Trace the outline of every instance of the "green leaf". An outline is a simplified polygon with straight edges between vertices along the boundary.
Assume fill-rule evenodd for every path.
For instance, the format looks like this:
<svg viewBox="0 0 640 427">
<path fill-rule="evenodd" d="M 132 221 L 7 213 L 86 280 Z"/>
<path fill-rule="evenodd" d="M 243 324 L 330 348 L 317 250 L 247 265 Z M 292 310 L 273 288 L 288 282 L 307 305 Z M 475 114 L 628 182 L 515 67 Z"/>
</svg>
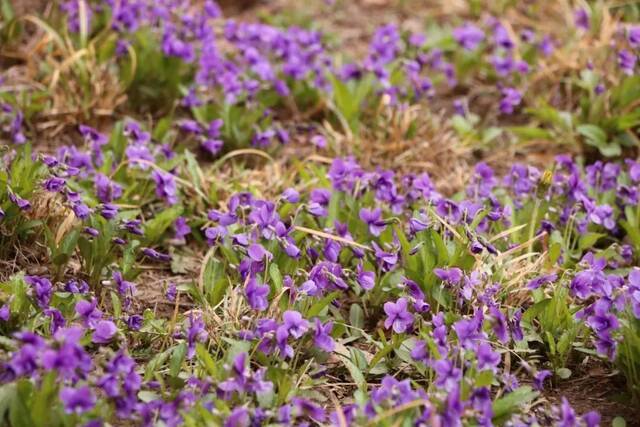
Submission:
<svg viewBox="0 0 640 427">
<path fill-rule="evenodd" d="M 606 144 L 607 137 L 606 132 L 599 127 L 595 125 L 588 124 L 584 124 L 579 126 L 576 128 L 577 132 L 584 136 L 587 140 L 588 143 L 597 147 Z"/>
<path fill-rule="evenodd" d="M 217 367 L 214 361 L 206 347 L 200 343 L 196 343 L 196 354 L 199 360 L 203 365 L 206 369 L 209 375 L 214 378 L 217 378 L 217 374 L 218 372 Z"/>
<path fill-rule="evenodd" d="M 16 390 L 15 384 L 10 383 L 0 386 L 0 420 L 5 420 L 6 415 L 10 408 L 13 399 L 15 398 Z"/>
<path fill-rule="evenodd" d="M 110 293 L 113 310 L 113 314 L 115 318 L 120 318 L 122 310 L 121 309 L 121 302 L 119 297 L 116 292 L 112 291 Z"/>
<path fill-rule="evenodd" d="M 251 343 L 247 341 L 236 340 L 230 339 L 226 339 L 224 340 L 231 344 L 226 354 L 227 363 L 233 363 L 236 356 L 242 353 L 248 353 L 251 349 Z"/>
<path fill-rule="evenodd" d="M 596 244 L 599 239 L 605 236 L 605 234 L 592 232 L 588 232 L 581 235 L 579 241 L 579 245 L 578 245 L 580 252 L 590 248 Z"/>
<path fill-rule="evenodd" d="M 316 316 L 327 306 L 334 300 L 342 294 L 340 291 L 334 291 L 315 303 L 309 308 L 305 314 L 305 318 L 310 318 Z"/>
<path fill-rule="evenodd" d="M 34 394 L 31 407 L 31 414 L 34 421 L 35 425 L 44 427 L 46 426 L 55 425 L 56 423 L 52 422 L 52 416 L 51 409 L 57 398 L 58 379 L 55 372 L 49 372 L 44 378 L 40 386 Z"/>
<path fill-rule="evenodd" d="M 619 145 L 614 143 L 607 143 L 607 135 L 604 130 L 597 126 L 589 124 L 579 125 L 576 129 L 577 132 L 584 136 L 586 143 L 597 148 L 601 153 L 603 155 L 607 157 L 613 157 L 621 154 L 621 149 Z"/>
<path fill-rule="evenodd" d="M 502 134 L 502 129 L 498 127 L 490 127 L 483 131 L 482 136 L 482 143 L 487 144 L 498 137 Z"/>
<path fill-rule="evenodd" d="M 31 412 L 27 406 L 29 394 L 32 392 L 32 386 L 28 381 L 24 380 L 18 383 L 16 389 L 17 390 L 12 399 L 9 411 L 9 422 L 12 427 L 33 427 L 35 424 L 31 416 Z"/>
<path fill-rule="evenodd" d="M 201 180 L 203 176 L 202 170 L 199 166 L 198 162 L 193 153 L 187 150 L 184 154 L 187 164 L 187 172 L 189 173 L 191 180 L 190 180 L 199 191 L 202 191 L 201 185 Z"/>
<path fill-rule="evenodd" d="M 475 383 L 475 387 L 487 387 L 491 385 L 493 381 L 494 375 L 492 371 L 490 370 L 484 370 L 477 373 Z"/>
<path fill-rule="evenodd" d="M 163 352 L 158 354 L 151 359 L 146 366 L 144 378 L 146 381 L 150 380 L 153 376 L 166 361 L 171 353 L 172 349 L 171 347 Z"/>
<path fill-rule="evenodd" d="M 346 356 L 341 354 L 337 354 L 338 357 L 344 365 L 349 372 L 354 381 L 360 389 L 365 390 L 367 385 L 366 380 L 361 370 Z"/>
<path fill-rule="evenodd" d="M 509 415 L 532 401 L 539 393 L 532 390 L 532 388 L 528 386 L 523 386 L 495 401 L 493 404 L 494 423 L 500 424 L 499 420 Z"/>
<path fill-rule="evenodd" d="M 360 329 L 364 329 L 364 312 L 360 305 L 356 304 L 352 304 L 350 308 L 350 325 Z M 359 332 L 360 331 L 354 330 L 354 335 Z"/>
<path fill-rule="evenodd" d="M 157 242 L 165 231 L 169 228 L 182 213 L 184 208 L 180 205 L 176 205 L 166 209 L 159 213 L 152 219 L 146 222 L 144 229 L 146 240 L 147 238 L 147 244 L 152 244 Z"/>
<path fill-rule="evenodd" d="M 395 349 L 396 345 L 394 342 L 390 342 L 377 352 L 374 356 L 369 363 L 369 367 L 368 369 L 370 373 L 379 363 L 382 359 Z"/>
<path fill-rule="evenodd" d="M 223 299 L 230 284 L 229 279 L 225 277 L 224 270 L 224 264 L 214 256 L 211 256 L 207 262 L 203 277 L 203 287 L 205 296 L 211 305 L 214 306 L 218 305 Z"/>
<path fill-rule="evenodd" d="M 558 242 L 554 242 L 556 243 L 551 244 L 549 248 L 548 256 L 549 262 L 552 266 L 553 265 L 557 262 L 560 257 L 562 253 L 562 245 Z"/>
<path fill-rule="evenodd" d="M 623 417 L 617 416 L 612 421 L 612 427 L 626 427 L 627 424 L 625 419 Z"/>
<path fill-rule="evenodd" d="M 551 304 L 552 300 L 551 297 L 543 300 L 536 303 L 526 310 L 523 316 L 523 320 L 525 320 L 530 323 L 534 318 L 538 317 L 541 313 L 545 311 L 547 307 Z"/>
<path fill-rule="evenodd" d="M 9 21 L 13 19 L 15 15 L 12 5 L 10 0 L 2 0 L 0 3 L 0 13 L 2 14 L 3 20 L 4 21 Z"/>
<path fill-rule="evenodd" d="M 572 371 L 570 369 L 566 368 L 558 368 L 560 369 L 556 370 L 556 375 L 562 379 L 567 379 L 572 375 Z"/>
<path fill-rule="evenodd" d="M 170 376 L 176 377 L 181 370 L 182 364 L 185 359 L 187 351 L 187 344 L 183 342 L 175 347 L 172 353 L 170 364 Z"/>
<path fill-rule="evenodd" d="M 278 266 L 276 263 L 272 263 L 269 267 L 269 275 L 271 279 L 271 287 L 274 295 L 279 295 L 283 287 L 283 279 Z"/>
</svg>

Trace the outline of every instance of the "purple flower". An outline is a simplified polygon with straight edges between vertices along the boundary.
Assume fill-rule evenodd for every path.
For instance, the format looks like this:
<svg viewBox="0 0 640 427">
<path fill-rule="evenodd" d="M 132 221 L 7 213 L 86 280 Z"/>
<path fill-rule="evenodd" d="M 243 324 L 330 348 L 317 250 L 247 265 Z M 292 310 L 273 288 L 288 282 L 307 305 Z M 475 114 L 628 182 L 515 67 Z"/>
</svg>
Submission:
<svg viewBox="0 0 640 427">
<path fill-rule="evenodd" d="M 514 313 L 511 320 L 509 322 L 511 333 L 514 341 L 521 341 L 525 338 L 521 326 L 521 322 L 523 314 L 522 309 L 517 309 Z"/>
<path fill-rule="evenodd" d="M 574 22 L 576 27 L 585 31 L 588 31 L 590 28 L 590 18 L 588 13 L 585 8 L 579 8 L 574 11 Z"/>
<path fill-rule="evenodd" d="M 81 376 L 86 375 L 92 368 L 92 359 L 84 350 L 79 342 L 84 334 L 84 328 L 73 326 L 75 327 L 61 328 L 54 333 L 54 339 L 56 343 L 55 348 L 50 348 L 44 351 L 41 357 L 42 365 L 47 371 L 56 370 L 61 378 L 77 380 Z"/>
<path fill-rule="evenodd" d="M 65 284 L 65 291 L 75 294 L 84 294 L 88 292 L 89 291 L 89 287 L 87 283 L 83 280 L 77 280 L 73 279 L 71 280 Z"/>
<path fill-rule="evenodd" d="M 630 45 L 634 48 L 639 48 L 640 46 L 640 26 L 633 26 L 628 29 L 627 37 Z"/>
<path fill-rule="evenodd" d="M 95 177 L 95 184 L 96 194 L 99 200 L 103 203 L 109 203 L 121 197 L 123 192 L 123 188 L 118 184 L 110 179 L 106 175 L 98 173 Z"/>
<path fill-rule="evenodd" d="M 323 325 L 321 321 L 317 317 L 315 320 L 314 343 L 317 347 L 324 351 L 328 352 L 332 352 L 335 347 L 335 343 L 333 339 L 330 334 L 333 328 L 333 322 L 329 321 Z"/>
<path fill-rule="evenodd" d="M 200 316 L 194 316 L 194 314 L 190 312 L 188 319 L 187 328 L 187 332 L 186 336 L 188 345 L 187 358 L 190 359 L 195 355 L 195 350 L 196 342 L 204 342 L 208 337 L 208 333 L 205 329 L 205 325 Z"/>
<path fill-rule="evenodd" d="M 263 147 L 267 147 L 271 144 L 272 140 L 276 135 L 274 129 L 267 129 L 263 131 L 258 131 L 253 135 L 251 143 L 255 146 L 263 148 Z"/>
<path fill-rule="evenodd" d="M 284 327 L 289 335 L 296 339 L 300 338 L 307 330 L 309 326 L 309 322 L 302 317 L 301 313 L 293 310 L 289 310 L 284 312 L 283 317 L 283 323 L 282 327 Z"/>
<path fill-rule="evenodd" d="M 292 188 L 286 188 L 281 195 L 281 198 L 286 201 L 290 203 L 297 203 L 300 199 L 300 195 L 298 191 Z"/>
<path fill-rule="evenodd" d="M 599 293 L 606 290 L 609 285 L 606 275 L 602 271 L 606 263 L 606 260 L 596 260 L 591 268 L 579 272 L 573 279 L 570 284 L 571 294 L 581 299 L 586 299 L 594 293 Z"/>
<path fill-rule="evenodd" d="M 99 207 L 100 215 L 106 219 L 112 219 L 116 217 L 118 213 L 118 208 L 117 206 L 110 203 L 105 203 Z"/>
<path fill-rule="evenodd" d="M 375 284 L 375 273 L 370 271 L 364 271 L 362 264 L 358 264 L 357 269 L 357 282 L 364 290 L 368 291 L 374 288 Z"/>
<path fill-rule="evenodd" d="M 137 314 L 135 314 L 130 316 L 126 319 L 126 323 L 129 329 L 133 331 L 137 331 L 140 330 L 143 324 L 143 320 L 144 320 L 142 316 Z"/>
<path fill-rule="evenodd" d="M 35 276 L 25 276 L 24 278 L 25 282 L 31 286 L 33 293 L 38 304 L 43 309 L 48 307 L 52 296 L 53 291 L 53 287 L 51 283 L 47 278 Z"/>
<path fill-rule="evenodd" d="M 73 413 L 80 414 L 91 410 L 95 405 L 96 400 L 91 390 L 88 386 L 84 386 L 77 388 L 65 387 L 60 392 L 60 398 L 64 405 L 65 412 L 69 414 Z"/>
<path fill-rule="evenodd" d="M 601 418 L 600 414 L 596 411 L 590 411 L 582 416 L 582 420 L 584 423 L 586 427 L 596 427 L 600 426 L 600 422 Z"/>
<path fill-rule="evenodd" d="M 175 283 L 171 281 L 168 285 L 165 295 L 168 300 L 172 302 L 174 302 L 177 296 L 177 287 Z"/>
<path fill-rule="evenodd" d="M 535 278 L 529 281 L 527 285 L 527 289 L 533 290 L 537 289 L 543 285 L 547 284 L 551 284 L 557 280 L 557 273 L 552 273 L 550 274 L 542 275 Z"/>
<path fill-rule="evenodd" d="M 269 305 L 268 297 L 270 290 L 268 285 L 261 284 L 254 278 L 250 278 L 245 289 L 245 295 L 249 304 L 252 309 L 259 311 L 263 311 L 267 309 Z"/>
<path fill-rule="evenodd" d="M 439 279 L 450 284 L 457 284 L 461 281 L 463 276 L 462 271 L 458 268 L 454 267 L 452 268 L 444 269 L 438 268 L 434 268 L 433 272 Z"/>
<path fill-rule="evenodd" d="M 306 416 L 310 418 L 315 421 L 317 425 L 322 425 L 323 421 L 325 420 L 326 416 L 324 409 L 318 405 L 306 399 L 295 397 L 292 400 L 294 412 L 297 416 Z"/>
<path fill-rule="evenodd" d="M 633 75 L 637 60 L 637 56 L 631 52 L 623 48 L 618 54 L 618 64 L 625 74 L 630 76 Z"/>
<path fill-rule="evenodd" d="M 251 259 L 256 262 L 260 262 L 265 259 L 270 260 L 274 256 L 268 251 L 260 244 L 255 243 L 250 245 L 247 251 L 248 254 Z"/>
<path fill-rule="evenodd" d="M 218 154 L 224 145 L 224 141 L 217 139 L 209 139 L 211 138 L 204 140 L 201 144 L 202 149 L 203 149 L 208 152 L 212 155 L 214 155 Z"/>
<path fill-rule="evenodd" d="M 134 283 L 125 280 L 121 272 L 114 271 L 112 275 L 113 281 L 115 282 L 116 288 L 119 294 L 126 297 L 132 296 L 136 291 L 136 287 Z"/>
<path fill-rule="evenodd" d="M 483 370 L 487 369 L 495 372 L 497 371 L 497 367 L 501 360 L 500 354 L 493 351 L 490 344 L 486 343 L 479 344 L 475 353 L 477 360 L 478 365 L 478 369 Z"/>
<path fill-rule="evenodd" d="M 547 36 L 544 36 L 540 43 L 538 47 L 544 56 L 548 57 L 553 53 L 554 49 L 554 44 L 552 39 L 549 35 L 545 35 Z"/>
<path fill-rule="evenodd" d="M 150 248 L 142 248 L 142 250 L 143 254 L 155 260 L 157 260 L 163 262 L 169 262 L 171 259 L 170 255 L 162 253 L 154 249 Z"/>
<path fill-rule="evenodd" d="M 566 398 L 563 395 L 562 402 L 560 412 L 560 418 L 558 426 L 563 427 L 578 427 L 577 417 L 574 410 L 570 405 Z"/>
<path fill-rule="evenodd" d="M 153 169 L 155 170 L 152 173 L 152 177 L 156 184 L 156 195 L 161 198 L 165 200 L 169 205 L 173 205 L 177 203 L 178 199 L 177 194 L 178 192 L 175 180 L 175 178 L 172 174 Z"/>
<path fill-rule="evenodd" d="M 614 218 L 614 213 L 612 207 L 608 205 L 604 204 L 605 205 L 596 206 L 589 214 L 589 218 L 594 224 L 601 225 L 608 230 L 613 230 L 616 224 Z"/>
<path fill-rule="evenodd" d="M 588 317 L 586 323 L 598 334 L 607 333 L 618 328 L 620 326 L 616 315 L 610 312 L 611 307 L 611 303 L 603 299 L 599 299 L 593 306 L 593 315 Z"/>
<path fill-rule="evenodd" d="M 376 260 L 381 264 L 384 271 L 388 271 L 395 267 L 398 262 L 398 256 L 397 252 L 389 252 L 383 251 L 381 247 L 375 242 L 371 242 L 373 247 Z"/>
<path fill-rule="evenodd" d="M 500 102 L 499 107 L 500 111 L 504 114 L 512 114 L 517 106 L 519 106 L 522 100 L 522 95 L 518 89 L 507 87 L 502 90 L 502 98 Z"/>
<path fill-rule="evenodd" d="M 388 329 L 392 328 L 397 333 L 403 333 L 412 326 L 414 321 L 413 317 L 407 308 L 408 302 L 406 298 L 403 297 L 398 299 L 395 303 L 390 301 L 384 304 L 384 310 L 387 316 L 384 323 L 385 328 Z"/>
<path fill-rule="evenodd" d="M 514 43 L 511 38 L 506 28 L 501 24 L 499 23 L 494 26 L 493 33 L 493 40 L 496 45 L 503 48 L 503 49 L 510 50 L 514 47 Z"/>
<path fill-rule="evenodd" d="M 72 204 L 72 209 L 74 212 L 75 216 L 79 219 L 84 219 L 88 218 L 91 213 L 91 210 L 85 203 L 81 202 L 76 202 Z"/>
<path fill-rule="evenodd" d="M 499 310 L 497 306 L 493 305 L 489 309 L 489 311 L 494 320 L 493 327 L 494 332 L 499 341 L 504 344 L 509 340 L 508 327 L 506 319 L 503 313 Z"/>
<path fill-rule="evenodd" d="M 449 391 L 457 387 L 462 377 L 462 373 L 461 369 L 457 368 L 454 363 L 447 359 L 440 359 L 433 363 L 432 367 L 436 373 L 436 379 L 435 384 L 439 387 L 443 387 L 444 389 Z"/>
<path fill-rule="evenodd" d="M 64 179 L 56 177 L 54 177 L 47 179 L 43 184 L 43 186 L 47 191 L 52 192 L 57 192 L 61 191 L 64 187 L 66 183 Z"/>
<path fill-rule="evenodd" d="M 9 320 L 10 316 L 10 308 L 9 304 L 4 304 L 0 309 L 0 320 L 5 321 L 5 322 Z"/>
<path fill-rule="evenodd" d="M 249 427 L 251 424 L 251 420 L 248 409 L 244 407 L 240 406 L 232 410 L 231 414 L 228 416 L 223 425 L 225 427 Z"/>
<path fill-rule="evenodd" d="M 330 192 L 325 189 L 315 189 L 311 191 L 310 199 L 311 199 L 308 207 L 308 211 L 314 216 L 323 217 L 327 215 L 327 211 L 326 207 L 328 206 L 331 196 Z"/>
<path fill-rule="evenodd" d="M 50 325 L 50 330 L 53 335 L 55 332 L 66 325 L 66 321 L 64 317 L 60 311 L 54 308 L 48 308 L 43 311 L 43 313 L 51 318 Z"/>
<path fill-rule="evenodd" d="M 628 292 L 631 302 L 632 310 L 636 319 L 640 319 L 640 268 L 634 267 L 630 272 L 628 277 L 629 285 Z"/>
<path fill-rule="evenodd" d="M 117 332 L 118 330 L 116 326 L 112 321 L 108 320 L 101 320 L 95 324 L 95 329 L 92 336 L 92 342 L 99 344 L 106 344 L 110 342 Z"/>
<path fill-rule="evenodd" d="M 92 237 L 96 237 L 100 234 L 98 230 L 92 227 L 84 227 L 83 230 L 84 233 Z"/>
<path fill-rule="evenodd" d="M 205 236 L 209 245 L 212 246 L 218 242 L 225 237 L 228 233 L 227 228 L 222 225 L 218 225 L 214 227 L 209 227 L 205 229 Z"/>
<path fill-rule="evenodd" d="M 457 43 L 459 43 L 464 49 L 469 50 L 474 50 L 484 39 L 485 35 L 483 31 L 476 26 L 472 24 L 467 22 L 461 26 L 454 29 L 453 32 L 453 36 Z"/>
<path fill-rule="evenodd" d="M 174 223 L 175 234 L 175 238 L 179 240 L 180 240 L 184 239 L 187 235 L 191 233 L 191 229 L 186 220 L 183 216 L 179 216 Z"/>
<path fill-rule="evenodd" d="M 362 208 L 359 213 L 360 219 L 367 224 L 372 235 L 379 236 L 383 232 L 386 227 L 386 222 L 382 218 L 382 210 L 379 208 L 372 209 Z"/>
<path fill-rule="evenodd" d="M 10 201 L 13 203 L 21 210 L 25 211 L 31 209 L 31 203 L 27 200 L 22 198 L 16 194 L 10 191 L 8 193 Z"/>
<path fill-rule="evenodd" d="M 411 352 L 411 356 L 414 360 L 422 362 L 426 364 L 429 360 L 429 349 L 426 342 L 421 340 L 418 340 L 415 345 Z"/>
<path fill-rule="evenodd" d="M 85 325 L 91 327 L 95 327 L 98 321 L 102 319 L 102 313 L 97 307 L 97 301 L 94 297 L 91 301 L 83 300 L 78 301 L 75 306 L 75 311 L 82 320 Z"/>
<path fill-rule="evenodd" d="M 323 135 L 317 134 L 313 136 L 312 135 L 310 142 L 315 146 L 319 148 L 326 148 L 327 144 L 327 140 L 326 139 Z"/>
<path fill-rule="evenodd" d="M 544 388 L 544 382 L 547 377 L 551 376 L 551 372 L 548 370 L 542 370 L 538 372 L 537 372 L 534 377 L 534 385 L 537 390 L 542 391 Z"/>
<path fill-rule="evenodd" d="M 481 323 L 478 318 L 474 316 L 472 319 L 462 319 L 454 323 L 453 327 L 458 337 L 458 340 L 464 348 L 475 348 L 474 343 L 479 340 L 485 338 L 485 334 L 481 332 Z"/>
</svg>

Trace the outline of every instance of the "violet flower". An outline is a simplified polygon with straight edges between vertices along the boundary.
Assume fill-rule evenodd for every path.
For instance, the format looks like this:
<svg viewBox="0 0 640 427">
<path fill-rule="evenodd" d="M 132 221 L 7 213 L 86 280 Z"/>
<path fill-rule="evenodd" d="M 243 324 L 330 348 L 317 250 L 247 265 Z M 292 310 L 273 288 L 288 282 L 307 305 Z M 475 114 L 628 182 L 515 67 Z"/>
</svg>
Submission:
<svg viewBox="0 0 640 427">
<path fill-rule="evenodd" d="M 461 26 L 454 29 L 453 34 L 454 39 L 466 50 L 475 50 L 478 45 L 484 40 L 485 35 L 483 31 L 476 26 L 472 24 L 467 22 Z"/>
<path fill-rule="evenodd" d="M 249 304 L 252 309 L 259 311 L 263 311 L 267 309 L 269 305 L 268 297 L 270 290 L 268 285 L 261 284 L 254 278 L 250 278 L 245 289 L 245 295 Z"/>
<path fill-rule="evenodd" d="M 516 107 L 520 105 L 522 100 L 522 96 L 521 92 L 517 89 L 509 87 L 502 89 L 502 98 L 500 102 L 499 107 L 501 113 L 506 114 L 512 114 Z"/>
<path fill-rule="evenodd" d="M 96 399 L 90 388 L 87 386 L 83 386 L 78 388 L 65 387 L 60 392 L 60 399 L 63 403 L 66 413 L 70 414 L 74 413 L 81 414 L 90 410 L 95 406 Z"/>
<path fill-rule="evenodd" d="M 123 193 L 123 189 L 121 185 L 118 184 L 105 175 L 100 173 L 97 173 L 94 180 L 95 186 L 96 194 L 101 202 L 106 204 L 111 202 L 121 197 Z"/>
<path fill-rule="evenodd" d="M 631 76 L 634 74 L 634 70 L 637 62 L 637 56 L 631 52 L 625 49 L 618 52 L 618 63 L 624 74 Z"/>
<path fill-rule="evenodd" d="M 116 326 L 112 321 L 108 320 L 101 320 L 95 324 L 94 331 L 92 337 L 92 342 L 98 344 L 106 344 L 110 342 L 116 334 L 118 330 Z"/>
<path fill-rule="evenodd" d="M 359 214 L 360 219 L 367 224 L 370 231 L 373 236 L 378 236 L 385 230 L 386 226 L 386 222 L 382 218 L 382 210 L 378 208 L 373 209 L 361 208 Z"/>
<path fill-rule="evenodd" d="M 156 184 L 156 195 L 161 198 L 165 200 L 169 205 L 175 205 L 178 201 L 178 192 L 176 184 L 175 178 L 172 174 L 160 171 L 154 169 L 152 173 L 152 177 Z"/>
<path fill-rule="evenodd" d="M 400 297 L 395 303 L 390 301 L 384 304 L 384 310 L 387 316 L 384 323 L 385 328 L 388 329 L 392 328 L 395 333 L 403 333 L 413 326 L 414 319 L 412 314 L 407 310 L 408 302 L 406 298 Z"/>
<path fill-rule="evenodd" d="M 461 282 L 463 275 L 462 270 L 453 266 L 452 268 L 443 269 L 441 268 L 436 268 L 432 271 L 438 278 L 444 282 L 455 285 Z"/>
<path fill-rule="evenodd" d="M 333 322 L 329 321 L 323 325 L 321 321 L 316 317 L 315 321 L 314 342 L 315 346 L 326 352 L 332 352 L 335 347 L 335 343 L 333 339 L 330 334 L 333 328 Z"/>
<path fill-rule="evenodd" d="M 534 386 L 537 390 L 542 391 L 544 388 L 544 382 L 546 378 L 551 376 L 552 375 L 550 371 L 548 370 L 542 370 L 538 372 L 537 372 L 534 377 Z"/>
</svg>

